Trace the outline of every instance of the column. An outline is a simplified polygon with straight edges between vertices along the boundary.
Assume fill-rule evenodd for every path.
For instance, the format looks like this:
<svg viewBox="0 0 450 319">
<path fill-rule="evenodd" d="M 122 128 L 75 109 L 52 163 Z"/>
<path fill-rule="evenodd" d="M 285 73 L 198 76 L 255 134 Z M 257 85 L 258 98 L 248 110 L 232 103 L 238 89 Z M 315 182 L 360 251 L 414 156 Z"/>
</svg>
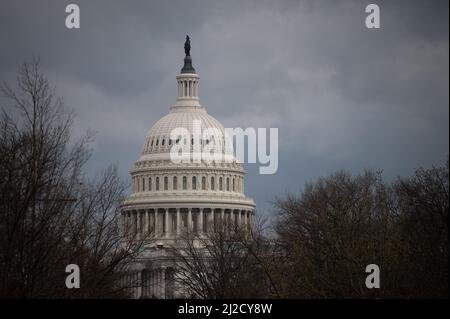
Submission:
<svg viewBox="0 0 450 319">
<path fill-rule="evenodd" d="M 240 231 L 241 229 L 241 210 L 238 210 L 237 221 L 238 230 Z"/>
<path fill-rule="evenodd" d="M 145 222 L 146 220 L 145 225 L 146 225 L 145 228 L 145 234 L 147 238 L 149 237 L 150 233 L 150 212 L 149 210 L 145 210 L 144 212 L 145 216 Z"/>
<path fill-rule="evenodd" d="M 198 222 L 198 234 L 203 234 L 203 216 L 204 208 L 200 208 Z"/>
<path fill-rule="evenodd" d="M 151 298 L 154 294 L 154 272 L 152 269 L 150 272 L 150 296 Z"/>
<path fill-rule="evenodd" d="M 162 298 L 162 273 L 160 267 L 158 270 L 158 297 L 161 298 Z"/>
<path fill-rule="evenodd" d="M 165 272 L 165 268 L 161 268 L 161 282 L 162 298 L 165 298 L 166 296 L 165 291 L 166 283 Z"/>
<path fill-rule="evenodd" d="M 187 226 L 189 234 L 192 230 L 192 210 L 193 209 L 189 208 L 188 209 Z"/>
<path fill-rule="evenodd" d="M 181 232 L 181 223 L 180 208 L 176 208 L 176 230 L 178 236 Z"/>
<path fill-rule="evenodd" d="M 211 208 L 209 214 L 208 212 L 205 216 L 206 228 L 206 233 L 209 233 L 210 232 L 211 224 L 211 214 L 214 213 L 214 208 Z"/>
<path fill-rule="evenodd" d="M 138 239 L 142 239 L 143 238 L 142 234 L 143 232 L 142 217 L 142 213 L 141 215 L 142 211 L 140 210 L 138 210 L 137 213 L 138 229 Z"/>
<path fill-rule="evenodd" d="M 155 296 L 158 298 L 160 298 L 160 294 L 159 296 L 160 290 L 160 282 L 159 282 L 160 280 L 159 269 L 156 269 L 155 272 Z"/>
<path fill-rule="evenodd" d="M 159 227 L 158 223 L 159 225 L 158 214 L 158 209 L 154 209 L 154 234 L 156 238 L 159 234 Z"/>
<path fill-rule="evenodd" d="M 165 208 L 164 211 L 165 227 L 165 236 L 168 237 L 170 232 L 169 217 L 169 213 L 167 208 Z"/>
<path fill-rule="evenodd" d="M 137 286 L 136 292 L 137 294 L 137 298 L 140 298 L 142 295 L 142 271 L 138 271 L 137 274 L 137 284 L 136 282 Z"/>
<path fill-rule="evenodd" d="M 237 224 L 235 210 L 233 210 L 235 209 L 231 210 L 230 215 L 231 213 L 231 217 L 232 231 L 235 232 L 236 230 Z"/>
<path fill-rule="evenodd" d="M 137 237 L 137 213 L 136 211 L 132 211 L 133 221 L 133 238 L 136 239 Z"/>
<path fill-rule="evenodd" d="M 248 232 L 248 225 L 247 212 L 248 211 L 244 210 L 244 226 L 245 232 Z"/>
<path fill-rule="evenodd" d="M 215 232 L 216 230 L 216 222 L 217 224 L 216 217 L 216 208 L 213 208 L 211 212 L 211 232 Z"/>
</svg>

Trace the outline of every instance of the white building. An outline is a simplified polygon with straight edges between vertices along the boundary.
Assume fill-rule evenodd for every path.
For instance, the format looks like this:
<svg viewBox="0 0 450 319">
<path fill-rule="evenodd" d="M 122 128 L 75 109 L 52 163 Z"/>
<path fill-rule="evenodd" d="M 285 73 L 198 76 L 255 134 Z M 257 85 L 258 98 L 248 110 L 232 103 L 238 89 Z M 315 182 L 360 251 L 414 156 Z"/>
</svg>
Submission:
<svg viewBox="0 0 450 319">
<path fill-rule="evenodd" d="M 145 139 L 142 153 L 131 171 L 132 183 L 132 193 L 122 204 L 122 218 L 124 235 L 138 238 L 145 238 L 148 242 L 129 275 L 130 280 L 135 279 L 142 283 L 133 292 L 136 298 L 170 298 L 178 296 L 178 289 L 174 288 L 173 277 L 176 266 L 166 249 L 180 244 L 180 234 L 189 231 L 200 236 L 214 230 L 215 225 L 224 221 L 238 227 L 252 227 L 255 202 L 244 194 L 244 172 L 242 166 L 234 159 L 233 152 L 225 148 L 224 127 L 214 118 L 207 113 L 205 108 L 199 103 L 198 92 L 199 77 L 192 65 L 188 36 L 185 46 L 186 55 L 181 73 L 176 77 L 178 94 L 175 105 L 170 108 L 169 113 L 158 121 L 149 131 Z M 189 155 L 193 156 L 208 146 L 216 161 L 199 161 L 175 162 L 169 151 L 174 147 L 187 149 Z M 187 129 L 190 135 L 173 135 L 174 129 Z M 203 133 L 208 128 L 211 134 L 197 135 L 199 128 Z"/>
</svg>

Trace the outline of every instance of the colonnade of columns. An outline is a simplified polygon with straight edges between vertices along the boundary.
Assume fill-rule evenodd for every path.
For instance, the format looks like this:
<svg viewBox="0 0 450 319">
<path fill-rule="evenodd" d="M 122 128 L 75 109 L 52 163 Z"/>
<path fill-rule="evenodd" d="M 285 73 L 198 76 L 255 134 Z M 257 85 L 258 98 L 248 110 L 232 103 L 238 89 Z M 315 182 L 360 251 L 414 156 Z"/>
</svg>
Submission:
<svg viewBox="0 0 450 319">
<path fill-rule="evenodd" d="M 178 81 L 178 97 L 198 97 L 198 80 L 196 79 L 186 79 L 184 78 Z"/>
<path fill-rule="evenodd" d="M 121 278 L 120 284 L 124 289 L 129 289 L 134 298 L 174 298 L 174 269 L 171 267 L 161 267 L 154 269 L 145 269 L 138 271 L 134 271 L 124 274 Z"/>
<path fill-rule="evenodd" d="M 138 239 L 143 239 L 151 237 L 160 238 L 174 238 L 185 232 L 200 234 L 217 231 L 224 227 L 227 229 L 235 231 L 239 229 L 250 230 L 253 224 L 254 215 L 252 210 L 213 208 L 154 208 L 150 209 L 132 209 L 122 211 L 122 224 L 125 236 Z"/>
<path fill-rule="evenodd" d="M 173 298 L 174 288 L 174 272 L 173 268 L 169 267 L 164 267 L 156 269 L 146 269 L 141 272 L 142 280 L 142 286 L 141 297 L 148 298 L 156 297 L 157 298 Z"/>
</svg>

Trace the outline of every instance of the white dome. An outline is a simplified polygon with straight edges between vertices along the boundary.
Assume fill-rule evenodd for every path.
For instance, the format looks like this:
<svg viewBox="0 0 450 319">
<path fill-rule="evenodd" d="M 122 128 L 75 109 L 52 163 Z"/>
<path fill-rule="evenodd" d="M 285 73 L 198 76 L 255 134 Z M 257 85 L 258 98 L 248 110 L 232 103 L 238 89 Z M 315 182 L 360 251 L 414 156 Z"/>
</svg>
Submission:
<svg viewBox="0 0 450 319">
<path fill-rule="evenodd" d="M 157 121 L 153 127 L 149 131 L 146 138 L 169 137 L 172 130 L 176 128 L 184 128 L 193 133 L 193 123 L 196 119 L 201 122 L 202 129 L 209 127 L 217 129 L 223 133 L 224 132 L 224 128 L 220 122 L 206 112 L 204 108 L 183 108 L 175 107 L 177 108 L 172 108 L 171 112 Z"/>
<path fill-rule="evenodd" d="M 198 84 L 199 78 L 192 66 L 192 60 L 189 54 L 190 45 L 188 36 L 185 48 L 186 55 L 181 73 L 176 77 L 178 85 L 178 95 L 175 105 L 170 108 L 170 112 L 159 120 L 147 133 L 142 153 L 130 172 L 132 180 L 132 194 L 121 203 L 122 228 L 124 237 L 133 240 L 144 241 L 143 251 L 137 257 L 133 269 L 141 272 L 143 280 L 148 284 L 138 288 L 144 297 L 155 296 L 159 298 L 166 296 L 165 280 L 161 280 L 163 271 L 176 269 L 177 264 L 173 259 L 173 254 L 166 247 L 185 249 L 185 234 L 194 234 L 196 238 L 207 239 L 209 234 L 222 230 L 233 232 L 239 231 L 250 232 L 254 226 L 255 202 L 244 193 L 244 171 L 241 164 L 235 160 L 232 146 L 221 123 L 207 113 L 198 101 Z M 187 161 L 177 161 L 179 153 L 188 157 Z M 196 245 L 200 247 L 201 241 L 196 240 Z M 172 280 L 170 287 L 175 287 Z"/>
<path fill-rule="evenodd" d="M 186 107 L 176 106 L 171 108 L 170 113 L 163 117 L 148 131 L 143 147 L 142 154 L 139 161 L 158 160 L 169 159 L 171 149 L 175 144 L 186 145 L 191 145 L 190 152 L 201 152 L 201 147 L 207 144 L 211 152 L 223 160 L 235 162 L 233 152 L 232 143 L 225 138 L 225 130 L 222 124 L 212 116 L 210 116 L 202 106 L 188 106 Z M 184 133 L 179 133 L 182 129 Z"/>
<path fill-rule="evenodd" d="M 232 144 L 222 124 L 208 113 L 198 100 L 198 74 L 183 73 L 177 76 L 178 94 L 175 105 L 171 107 L 169 113 L 156 122 L 146 135 L 141 155 L 130 172 L 132 177 L 132 194 L 121 204 L 127 221 L 136 225 L 142 220 L 133 220 L 132 214 L 151 215 L 153 226 L 159 229 L 155 235 L 158 240 L 172 240 L 177 238 L 179 232 L 190 227 L 185 221 L 190 220 L 197 225 L 203 223 L 198 216 L 204 213 L 210 221 L 209 227 L 216 211 L 220 209 L 226 215 L 237 223 L 241 217 L 250 225 L 250 219 L 255 207 L 255 202 L 244 194 L 244 171 L 241 164 L 235 159 Z M 165 226 L 157 220 L 165 208 Z M 185 216 L 182 222 L 177 216 L 176 209 Z M 175 226 L 175 220 L 182 225 Z M 160 235 L 163 228 L 164 236 Z M 140 227 L 146 227 L 144 222 Z"/>
</svg>

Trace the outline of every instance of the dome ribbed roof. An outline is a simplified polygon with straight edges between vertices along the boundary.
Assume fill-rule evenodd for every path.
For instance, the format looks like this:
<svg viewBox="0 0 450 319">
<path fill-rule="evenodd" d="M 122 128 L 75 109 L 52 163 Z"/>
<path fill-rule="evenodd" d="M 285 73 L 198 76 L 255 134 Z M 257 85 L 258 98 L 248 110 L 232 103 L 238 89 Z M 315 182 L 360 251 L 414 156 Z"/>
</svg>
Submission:
<svg viewBox="0 0 450 319">
<path fill-rule="evenodd" d="M 203 107 L 172 107 L 170 113 L 160 119 L 149 131 L 146 136 L 141 159 L 145 160 L 167 158 L 168 154 L 178 138 L 178 142 L 193 145 L 190 152 L 196 152 L 200 150 L 201 145 L 209 144 L 210 149 L 217 154 L 226 154 L 228 158 L 234 158 L 233 153 L 232 145 L 228 143 L 229 148 L 225 148 L 225 130 L 222 124 L 217 120 L 206 112 Z M 175 130 L 180 128 L 185 130 L 190 135 L 184 136 L 178 135 Z M 199 137 L 194 140 L 194 134 Z M 164 156 L 152 157 L 159 154 Z M 208 133 L 202 134 L 208 129 Z"/>
<path fill-rule="evenodd" d="M 184 128 L 192 133 L 194 128 L 193 126 L 195 119 L 201 123 L 201 129 L 210 128 L 214 128 L 218 130 L 223 133 L 224 132 L 224 128 L 220 122 L 213 117 L 206 113 L 207 112 L 203 109 L 191 109 L 183 110 L 173 109 L 170 113 L 163 117 L 159 120 L 155 124 L 149 131 L 146 138 L 159 138 L 164 137 L 169 138 L 170 134 L 174 129 L 179 128 Z"/>
</svg>

